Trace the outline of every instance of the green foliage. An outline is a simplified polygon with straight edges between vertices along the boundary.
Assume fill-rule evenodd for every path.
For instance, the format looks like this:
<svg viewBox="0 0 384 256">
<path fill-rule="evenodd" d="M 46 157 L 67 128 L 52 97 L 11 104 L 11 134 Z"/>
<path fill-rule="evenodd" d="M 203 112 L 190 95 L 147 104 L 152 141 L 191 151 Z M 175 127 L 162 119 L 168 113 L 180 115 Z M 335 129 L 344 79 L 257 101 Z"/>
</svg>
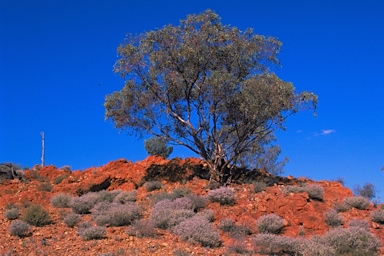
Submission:
<svg viewBox="0 0 384 256">
<path fill-rule="evenodd" d="M 117 128 L 126 129 L 137 135 L 149 134 L 178 145 L 186 147 L 206 160 L 210 169 L 211 179 L 222 183 L 226 182 L 225 173 L 239 166 L 270 170 L 272 168 L 281 169 L 281 165 L 274 163 L 280 151 L 278 147 L 271 144 L 275 141 L 274 131 L 282 128 L 287 117 L 306 108 L 316 107 L 317 96 L 310 92 L 297 93 L 291 83 L 283 81 L 270 71 L 279 63 L 277 55 L 280 51 L 281 42 L 274 38 L 254 34 L 252 29 L 241 30 L 229 25 L 223 25 L 219 16 L 213 12 L 208 10 L 198 14 L 190 15 L 177 26 L 171 25 L 136 36 L 128 36 L 124 43 L 118 47 L 119 58 L 115 66 L 115 72 L 119 73 L 126 80 L 123 89 L 106 96 L 104 105 L 106 109 L 105 117 L 112 120 Z"/>
<path fill-rule="evenodd" d="M 154 137 L 153 137 L 149 139 L 144 141 L 145 148 L 149 155 L 153 156 L 151 155 L 161 156 L 167 159 L 172 152 L 173 150 L 173 146 L 167 147 L 167 141 L 162 138 Z"/>
<path fill-rule="evenodd" d="M 44 226 L 51 223 L 52 222 L 50 217 L 48 211 L 44 209 L 41 205 L 35 204 L 31 205 L 27 208 L 25 210 L 22 216 L 22 220 L 26 222 L 31 225 L 39 227 Z"/>
<path fill-rule="evenodd" d="M 357 196 L 362 196 L 367 198 L 370 200 L 372 200 L 376 195 L 376 190 L 373 184 L 371 183 L 367 183 L 362 186 L 358 185 L 354 188 L 354 191 Z"/>
</svg>

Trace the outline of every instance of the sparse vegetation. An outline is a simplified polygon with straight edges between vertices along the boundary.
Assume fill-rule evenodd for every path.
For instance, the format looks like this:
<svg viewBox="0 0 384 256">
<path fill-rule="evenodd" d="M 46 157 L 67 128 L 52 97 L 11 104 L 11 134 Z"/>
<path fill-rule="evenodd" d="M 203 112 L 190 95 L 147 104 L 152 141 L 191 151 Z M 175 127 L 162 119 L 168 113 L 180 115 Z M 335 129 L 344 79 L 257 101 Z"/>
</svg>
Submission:
<svg viewBox="0 0 384 256">
<path fill-rule="evenodd" d="M 70 206 L 70 204 L 72 197 L 71 195 L 63 193 L 59 193 L 51 197 L 50 201 L 51 205 L 57 208 L 66 208 Z"/>
<path fill-rule="evenodd" d="M 359 185 L 355 186 L 354 191 L 355 195 L 364 197 L 370 200 L 372 200 L 376 195 L 376 190 L 373 184 L 371 183 L 365 183 L 362 187 Z"/>
<path fill-rule="evenodd" d="M 114 202 L 120 203 L 122 204 L 135 202 L 136 200 L 137 194 L 137 190 L 133 190 L 131 191 L 124 191 L 120 193 L 114 198 Z"/>
<path fill-rule="evenodd" d="M 284 226 L 283 223 L 283 218 L 275 214 L 268 214 L 260 217 L 256 222 L 256 226 L 259 233 L 266 234 L 280 234 Z"/>
<path fill-rule="evenodd" d="M 376 210 L 371 213 L 371 219 L 372 221 L 380 224 L 384 224 L 384 210 L 380 209 L 378 209 Z"/>
<path fill-rule="evenodd" d="M 337 202 L 335 203 L 333 208 L 338 212 L 345 212 L 351 209 L 352 207 L 344 201 L 342 202 Z"/>
<path fill-rule="evenodd" d="M 115 203 L 101 202 L 95 206 L 94 210 L 92 210 L 92 215 L 95 221 L 99 226 L 103 226 L 107 224 L 110 226 L 126 226 L 131 224 L 135 220 L 139 219 L 141 216 L 141 208 L 133 203 L 119 204 Z"/>
<path fill-rule="evenodd" d="M 17 219 L 20 215 L 20 209 L 16 207 L 14 207 L 9 209 L 8 209 L 3 213 L 4 217 L 8 219 L 9 220 L 13 220 Z"/>
<path fill-rule="evenodd" d="M 147 181 L 144 185 L 144 186 L 146 190 L 146 191 L 150 192 L 156 190 L 161 189 L 163 185 L 162 184 L 160 181 Z"/>
<path fill-rule="evenodd" d="M 90 213 L 90 211 L 98 201 L 98 195 L 95 193 L 88 193 L 78 197 L 73 197 L 70 203 L 70 205 L 72 209 L 75 213 L 82 214 L 86 214 Z"/>
<path fill-rule="evenodd" d="M 35 204 L 33 204 L 24 210 L 24 212 L 21 219 L 31 225 L 39 227 L 44 226 L 51 223 L 52 222 L 50 217 L 48 211 L 44 209 L 41 205 Z"/>
<path fill-rule="evenodd" d="M 357 209 L 364 210 L 369 206 L 370 202 L 366 197 L 360 196 L 355 196 L 351 197 L 344 198 L 344 200 L 342 201 L 351 207 L 353 207 Z"/>
<path fill-rule="evenodd" d="M 254 193 L 258 193 L 264 190 L 267 186 L 267 184 L 265 182 L 255 181 L 252 183 L 253 187 L 253 191 Z"/>
<path fill-rule="evenodd" d="M 211 202 L 217 202 L 221 204 L 222 205 L 233 205 L 235 202 L 235 197 L 234 190 L 233 188 L 225 187 L 220 187 L 222 188 L 215 189 L 208 192 L 207 197 Z"/>
<path fill-rule="evenodd" d="M 182 240 L 194 243 L 198 243 L 203 246 L 212 247 L 217 247 L 221 245 L 221 241 L 220 241 L 218 232 L 206 219 L 202 218 L 189 218 L 175 226 L 172 231 L 179 236 Z"/>
<path fill-rule="evenodd" d="M 157 235 L 154 224 L 153 224 L 151 220 L 147 219 L 143 219 L 141 220 L 137 220 L 132 223 L 129 227 L 126 233 L 132 236 L 135 236 L 139 238 L 146 237 L 156 237 Z"/>
<path fill-rule="evenodd" d="M 76 226 L 81 220 L 81 215 L 74 213 L 70 213 L 64 217 L 63 221 L 67 226 L 72 228 Z"/>
<path fill-rule="evenodd" d="M 339 215 L 335 209 L 330 209 L 332 210 L 327 211 L 324 216 L 325 217 L 325 221 L 327 224 L 328 225 L 332 227 L 336 227 L 342 225 L 343 223 L 343 218 Z"/>
<path fill-rule="evenodd" d="M 24 237 L 28 235 L 29 234 L 30 226 L 29 224 L 23 221 L 19 220 L 16 220 L 12 222 L 9 229 L 12 236 Z"/>
<path fill-rule="evenodd" d="M 310 198 L 316 200 L 322 201 L 324 196 L 324 190 L 322 186 L 315 184 L 310 184 L 312 185 L 308 185 L 304 188 Z"/>
<path fill-rule="evenodd" d="M 106 233 L 106 229 L 105 227 L 97 226 L 92 226 L 89 224 L 85 224 L 87 225 L 79 226 L 78 229 L 78 233 L 80 237 L 84 240 L 88 240 L 101 239 L 105 237 Z"/>
</svg>

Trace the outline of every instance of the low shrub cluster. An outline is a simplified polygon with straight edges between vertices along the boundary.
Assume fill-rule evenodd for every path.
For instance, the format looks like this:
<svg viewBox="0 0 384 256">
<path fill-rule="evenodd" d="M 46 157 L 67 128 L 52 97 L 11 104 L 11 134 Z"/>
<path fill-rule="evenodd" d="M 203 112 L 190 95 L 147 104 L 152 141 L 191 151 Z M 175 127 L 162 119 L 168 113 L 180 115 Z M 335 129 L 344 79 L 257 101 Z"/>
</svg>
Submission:
<svg viewBox="0 0 384 256">
<path fill-rule="evenodd" d="M 379 240 L 368 231 L 370 230 L 356 226 L 352 226 L 348 229 L 342 228 L 335 228 L 330 230 L 323 236 L 314 236 L 308 239 L 286 237 L 273 234 L 261 234 L 255 235 L 253 240 L 254 242 L 255 252 L 263 254 L 274 255 L 307 255 L 332 256 L 336 255 L 371 256 L 377 255 L 381 245 Z"/>
<path fill-rule="evenodd" d="M 231 219 L 227 218 L 225 219 L 223 219 L 220 223 L 219 228 L 225 232 L 228 232 L 230 237 L 235 238 L 242 238 L 251 234 L 252 233 L 250 229 L 250 228 L 245 225 L 236 225 Z"/>
<path fill-rule="evenodd" d="M 190 218 L 183 221 L 174 227 L 173 226 L 172 231 L 180 237 L 184 241 L 201 244 L 202 246 L 211 247 L 217 247 L 221 245 L 221 242 L 219 238 L 219 233 L 206 219 L 202 218 Z"/>
<path fill-rule="evenodd" d="M 324 214 L 326 224 L 332 227 L 336 227 L 342 225 L 343 223 L 343 218 L 338 214 L 336 210 L 332 209 L 328 211 Z"/>
<path fill-rule="evenodd" d="M 193 210 L 193 205 L 191 201 L 186 198 L 178 198 L 173 201 L 166 199 L 159 202 L 155 204 L 152 210 L 151 217 L 150 217 L 153 222 L 155 227 L 163 229 L 168 229 L 195 215 L 195 213 Z"/>
<path fill-rule="evenodd" d="M 351 206 L 343 201 L 344 202 L 337 202 L 335 203 L 333 208 L 338 212 L 345 212 L 351 209 Z"/>
<path fill-rule="evenodd" d="M 26 222 L 31 225 L 39 227 L 44 226 L 51 223 L 52 222 L 48 212 L 41 205 L 35 204 L 26 208 L 22 216 L 22 220 Z"/>
<path fill-rule="evenodd" d="M 324 196 L 324 191 L 323 187 L 317 184 L 311 184 L 304 187 L 294 186 L 285 186 L 283 189 L 283 193 L 287 194 L 294 193 L 301 193 L 306 192 L 311 199 L 316 200 L 322 201 Z"/>
<path fill-rule="evenodd" d="M 163 185 L 162 184 L 160 181 L 148 181 L 144 183 L 144 186 L 147 192 L 150 192 L 156 190 L 161 189 Z"/>
<path fill-rule="evenodd" d="M 72 197 L 71 195 L 63 193 L 59 193 L 59 194 L 54 195 L 50 200 L 51 205 L 57 208 L 66 208 L 70 206 L 70 204 Z"/>
<path fill-rule="evenodd" d="M 255 181 L 252 183 L 253 187 L 253 191 L 254 193 L 258 193 L 262 191 L 264 191 L 267 186 L 267 184 L 265 182 Z"/>
<path fill-rule="evenodd" d="M 97 226 L 93 226 L 89 223 L 87 222 L 83 224 L 85 225 L 80 225 L 78 228 L 78 233 L 80 237 L 84 240 L 88 240 L 101 239 L 105 237 L 106 233 L 106 228 L 104 227 Z"/>
<path fill-rule="evenodd" d="M 3 214 L 5 218 L 7 218 L 9 220 L 13 220 L 17 219 L 20 215 L 20 211 L 18 207 L 15 207 L 5 210 Z"/>
<path fill-rule="evenodd" d="M 380 209 L 378 209 L 376 210 L 371 213 L 371 219 L 372 221 L 377 223 L 384 224 L 384 210 Z"/>
<path fill-rule="evenodd" d="M 212 190 L 208 192 L 207 197 L 211 202 L 217 202 L 221 204 L 219 205 L 233 205 L 235 202 L 235 197 L 234 190 L 233 188 L 225 187 L 220 187 L 220 188 Z"/>
<path fill-rule="evenodd" d="M 367 197 L 359 196 L 351 196 L 353 197 L 348 197 L 344 198 L 343 202 L 351 207 L 362 210 L 367 209 L 370 203 L 369 199 L 365 198 Z"/>
<path fill-rule="evenodd" d="M 121 203 L 119 204 L 131 203 L 136 201 L 137 194 L 137 190 L 133 190 L 131 191 L 124 191 L 120 193 L 114 198 L 114 202 Z"/>
<path fill-rule="evenodd" d="M 256 222 L 256 226 L 259 233 L 266 234 L 280 234 L 284 226 L 283 219 L 283 218 L 277 215 L 272 213 L 273 214 L 269 214 L 261 216 Z"/>
<path fill-rule="evenodd" d="M 127 231 L 127 234 L 133 236 L 135 236 L 139 238 L 146 237 L 156 237 L 157 235 L 154 224 L 153 224 L 151 220 L 145 219 L 141 219 L 143 220 L 137 220 L 132 223 L 129 227 Z"/>
<path fill-rule="evenodd" d="M 28 235 L 29 234 L 30 226 L 29 224 L 23 221 L 19 220 L 16 220 L 12 222 L 9 229 L 12 236 L 24 237 Z"/>
<path fill-rule="evenodd" d="M 70 213 L 64 217 L 63 221 L 67 226 L 72 228 L 77 225 L 80 221 L 81 219 L 81 215 L 74 213 Z"/>
<path fill-rule="evenodd" d="M 139 219 L 141 215 L 141 211 L 140 207 L 133 203 L 122 204 L 105 202 L 101 202 L 96 205 L 92 211 L 92 215 L 96 223 L 100 226 L 106 225 L 115 226 L 126 226 L 131 224 L 134 220 Z"/>
</svg>

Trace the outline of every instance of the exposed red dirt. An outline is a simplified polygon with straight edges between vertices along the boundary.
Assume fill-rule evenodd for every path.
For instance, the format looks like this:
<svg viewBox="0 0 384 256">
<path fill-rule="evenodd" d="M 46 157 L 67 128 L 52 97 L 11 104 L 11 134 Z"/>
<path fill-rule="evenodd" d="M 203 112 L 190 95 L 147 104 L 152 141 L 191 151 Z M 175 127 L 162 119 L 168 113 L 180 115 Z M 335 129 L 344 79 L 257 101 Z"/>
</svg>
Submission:
<svg viewBox="0 0 384 256">
<path fill-rule="evenodd" d="M 147 195 L 164 191 L 171 191 L 176 188 L 185 187 L 191 189 L 193 193 L 204 196 L 209 190 L 207 186 L 209 181 L 195 177 L 179 182 L 171 182 L 166 179 L 162 179 L 163 187 L 160 191 L 147 192 L 141 185 L 147 169 L 153 164 L 162 165 L 170 162 L 160 157 L 149 157 L 142 161 L 133 163 L 124 159 L 117 160 L 100 167 L 94 167 L 81 171 L 60 170 L 53 166 L 49 166 L 36 170 L 28 170 L 24 173 L 28 181 L 11 180 L 0 185 L 0 221 L 1 225 L 0 232 L 1 239 L 0 250 L 0 255 L 101 255 L 105 253 L 115 253 L 112 255 L 172 255 L 176 249 L 181 249 L 194 255 L 225 255 L 232 240 L 228 235 L 220 231 L 220 238 L 223 242 L 223 246 L 216 248 L 205 248 L 194 244 L 183 242 L 175 235 L 168 231 L 158 230 L 161 235 L 157 238 L 138 238 L 130 236 L 126 233 L 127 227 L 107 227 L 107 238 L 99 240 L 84 241 L 78 236 L 76 228 L 67 227 L 61 219 L 66 213 L 71 212 L 70 208 L 60 209 L 52 207 L 49 199 L 57 193 L 64 192 L 76 196 L 92 191 L 120 189 L 126 191 L 137 189 L 137 203 L 146 210 L 146 218 L 150 211 L 150 202 Z M 251 184 L 234 184 L 230 186 L 235 189 L 236 203 L 232 206 L 221 206 L 217 203 L 210 203 L 205 207 L 214 211 L 215 219 L 214 225 L 219 226 L 220 220 L 230 218 L 238 224 L 248 225 L 254 233 L 256 220 L 264 214 L 273 213 L 283 217 L 285 221 L 284 235 L 296 237 L 303 231 L 307 237 L 317 234 L 322 236 L 329 228 L 324 221 L 324 213 L 333 207 L 335 202 L 341 202 L 345 197 L 352 196 L 351 190 L 336 182 L 321 181 L 316 183 L 324 188 L 324 201 L 318 201 L 310 199 L 307 193 L 283 194 L 283 184 L 277 184 L 268 187 L 260 193 L 253 193 Z M 10 235 L 9 228 L 11 221 L 5 218 L 3 214 L 7 205 L 12 202 L 22 208 L 30 204 L 40 204 L 49 212 L 53 220 L 52 224 L 42 227 L 32 227 L 32 235 L 24 238 L 15 237 Z M 365 219 L 369 221 L 371 232 L 377 236 L 384 243 L 384 225 L 370 222 L 370 213 L 377 208 L 371 204 L 367 210 L 352 209 L 340 214 L 344 219 L 344 224 L 353 219 Z M 178 163 L 202 164 L 201 160 L 195 159 L 179 159 Z M 244 241 L 245 245 L 251 248 L 251 238 L 247 237 Z M 82 215 L 82 221 L 91 220 L 91 215 Z M 301 182 L 309 184 L 316 182 L 302 178 Z M 45 187 L 52 184 L 51 192 Z M 183 174 L 190 177 L 191 173 Z"/>
</svg>

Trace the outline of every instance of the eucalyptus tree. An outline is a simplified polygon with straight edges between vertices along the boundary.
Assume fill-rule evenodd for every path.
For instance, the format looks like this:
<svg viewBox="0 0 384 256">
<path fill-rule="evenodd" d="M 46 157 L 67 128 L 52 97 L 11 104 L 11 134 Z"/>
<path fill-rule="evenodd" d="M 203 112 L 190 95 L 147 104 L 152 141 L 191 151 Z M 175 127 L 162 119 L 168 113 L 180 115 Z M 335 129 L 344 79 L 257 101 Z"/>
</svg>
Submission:
<svg viewBox="0 0 384 256">
<path fill-rule="evenodd" d="M 150 134 L 176 145 L 180 145 L 186 147 L 203 158 L 210 169 L 211 179 L 224 183 L 235 169 L 241 166 L 256 168 L 264 168 L 272 166 L 280 150 L 272 144 L 275 139 L 274 131 L 284 128 L 283 124 L 289 116 L 299 111 L 310 108 L 316 108 L 317 96 L 311 92 L 297 92 L 291 83 L 282 80 L 272 71 L 280 64 L 277 56 L 281 47 L 281 42 L 275 38 L 255 34 L 252 29 L 241 30 L 229 25 L 223 25 L 219 16 L 210 9 L 198 14 L 188 15 L 185 20 L 181 20 L 179 25 L 167 25 L 162 28 L 136 35 L 129 35 L 117 50 L 119 57 L 113 70 L 125 80 L 125 85 L 121 90 L 106 96 L 105 104 L 106 112 L 105 117 L 112 120 L 116 128 L 125 129 L 136 135 Z"/>
</svg>

